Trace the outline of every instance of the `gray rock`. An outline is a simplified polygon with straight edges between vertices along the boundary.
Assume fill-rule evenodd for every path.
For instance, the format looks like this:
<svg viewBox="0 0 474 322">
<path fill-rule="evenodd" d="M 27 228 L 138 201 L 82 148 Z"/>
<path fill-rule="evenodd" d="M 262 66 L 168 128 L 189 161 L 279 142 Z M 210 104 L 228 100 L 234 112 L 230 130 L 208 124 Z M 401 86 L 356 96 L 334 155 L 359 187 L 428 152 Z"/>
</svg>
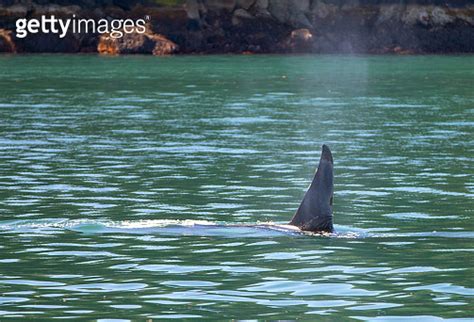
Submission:
<svg viewBox="0 0 474 322">
<path fill-rule="evenodd" d="M 413 5 L 409 5 L 401 18 L 402 22 L 408 25 L 415 25 L 419 23 L 423 25 L 428 25 L 429 21 L 429 14 L 426 7 L 424 6 Z"/>
<path fill-rule="evenodd" d="M 290 14 L 289 11 L 289 0 L 271 0 L 268 6 L 268 10 L 273 17 L 279 22 L 282 23 L 286 23 L 289 19 Z"/>
<path fill-rule="evenodd" d="M 242 23 L 242 20 L 249 19 L 254 19 L 255 17 L 247 11 L 241 8 L 239 8 L 234 11 L 232 19 L 232 24 L 234 25 L 238 25 Z"/>
<path fill-rule="evenodd" d="M 310 7 L 310 0 L 292 0 L 294 1 L 290 1 L 293 5 L 293 7 L 300 11 L 305 12 L 309 11 Z"/>
<path fill-rule="evenodd" d="M 434 25 L 439 26 L 443 26 L 450 23 L 454 22 L 455 18 L 451 15 L 448 14 L 443 8 L 439 7 L 435 7 L 431 12 L 431 21 Z"/>
<path fill-rule="evenodd" d="M 254 16 L 247 11 L 243 9 L 238 9 L 234 11 L 234 16 L 240 18 L 250 19 L 255 18 Z"/>
<path fill-rule="evenodd" d="M 210 9 L 216 10 L 222 10 L 233 11 L 236 5 L 236 0 L 205 0 L 204 4 Z"/>
<path fill-rule="evenodd" d="M 338 11 L 338 7 L 335 5 L 331 4 L 327 4 L 323 2 L 318 1 L 315 5 L 314 2 L 311 10 L 316 16 L 317 17 L 323 19 L 331 15 L 333 15 Z"/>
<path fill-rule="evenodd" d="M 252 11 L 256 17 L 264 19 L 272 19 L 272 16 L 268 10 L 268 0 L 257 0 L 254 5 L 251 9 L 253 9 Z"/>
<path fill-rule="evenodd" d="M 5 9 L 9 14 L 13 16 L 22 17 L 26 16 L 28 12 L 31 8 L 31 4 L 30 6 L 19 4 L 15 4 L 13 5 L 5 8 Z"/>
<path fill-rule="evenodd" d="M 187 0 L 184 7 L 186 11 L 187 15 L 189 19 L 199 20 L 200 18 L 200 14 L 199 12 L 200 6 L 197 0 Z"/>
<path fill-rule="evenodd" d="M 309 11 L 310 5 L 309 0 L 269 0 L 269 12 L 278 22 L 287 24 L 293 27 L 298 28 L 312 28 L 312 26 L 305 14 Z"/>
<path fill-rule="evenodd" d="M 255 0 L 237 0 L 237 6 L 246 10 L 248 10 L 255 2 Z"/>
<path fill-rule="evenodd" d="M 254 6 L 258 9 L 263 10 L 263 9 L 267 9 L 269 4 L 268 1 L 269 0 L 258 0 L 256 1 Z"/>
<path fill-rule="evenodd" d="M 382 24 L 390 22 L 399 22 L 401 18 L 403 11 L 401 6 L 399 5 L 381 5 L 380 8 L 376 23 L 377 24 Z"/>
</svg>

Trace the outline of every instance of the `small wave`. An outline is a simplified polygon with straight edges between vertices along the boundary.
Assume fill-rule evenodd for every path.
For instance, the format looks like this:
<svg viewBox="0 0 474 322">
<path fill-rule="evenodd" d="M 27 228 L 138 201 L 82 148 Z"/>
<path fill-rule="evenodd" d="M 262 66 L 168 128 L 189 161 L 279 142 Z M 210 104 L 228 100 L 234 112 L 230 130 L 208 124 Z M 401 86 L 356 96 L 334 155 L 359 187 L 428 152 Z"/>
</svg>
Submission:
<svg viewBox="0 0 474 322">
<path fill-rule="evenodd" d="M 215 236 L 228 237 L 270 237 L 294 235 L 345 238 L 357 238 L 364 237 L 364 233 L 360 230 L 342 226 L 337 227 L 338 233 L 322 233 L 304 232 L 292 225 L 269 222 L 258 222 L 254 224 L 244 223 L 227 223 L 204 220 L 192 220 L 188 219 L 184 220 L 163 219 L 147 220 L 124 220 L 120 221 L 106 220 L 96 220 L 80 219 L 76 220 L 60 219 L 43 219 L 41 220 L 17 220 L 0 222 L 0 230 L 16 232 L 27 232 L 48 233 L 52 231 L 63 230 L 67 230 L 87 234 L 115 233 L 144 234 L 179 235 Z"/>
<path fill-rule="evenodd" d="M 71 220 L 63 218 L 55 219 L 50 219 L 24 220 L 13 220 L 0 222 L 0 231 L 23 233 L 24 232 L 47 233 L 47 234 L 65 230 L 88 234 L 114 233 L 137 234 L 178 235 L 211 236 L 229 237 L 233 238 L 242 237 L 274 237 L 291 235 L 354 239 L 367 238 L 401 238 L 424 237 L 465 238 L 474 238 L 474 231 L 436 231 L 414 232 L 391 232 L 389 228 L 383 229 L 378 228 L 364 229 L 341 225 L 335 225 L 335 233 L 319 233 L 303 231 L 294 226 L 270 221 L 253 223 L 231 223 L 203 220 L 195 220 L 187 219 L 183 220 L 167 219 L 135 220 L 123 220 L 119 221 L 86 219 Z"/>
</svg>

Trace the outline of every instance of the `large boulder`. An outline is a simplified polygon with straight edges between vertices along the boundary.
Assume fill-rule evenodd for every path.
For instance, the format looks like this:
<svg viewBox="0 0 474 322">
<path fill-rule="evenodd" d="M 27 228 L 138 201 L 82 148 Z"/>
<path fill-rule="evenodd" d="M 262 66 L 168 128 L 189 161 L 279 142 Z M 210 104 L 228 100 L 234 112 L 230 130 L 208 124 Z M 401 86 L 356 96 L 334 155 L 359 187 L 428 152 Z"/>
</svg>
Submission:
<svg viewBox="0 0 474 322">
<path fill-rule="evenodd" d="M 269 6 L 268 0 L 257 0 L 251 9 L 253 9 L 255 16 L 261 18 L 267 19 L 272 17 L 269 11 L 268 10 L 268 4 Z"/>
<path fill-rule="evenodd" d="M 310 0 L 269 0 L 268 5 L 268 9 L 270 13 L 275 19 L 281 23 L 287 24 L 295 28 L 312 28 L 312 26 L 306 15 L 309 11 L 310 7 Z"/>
<path fill-rule="evenodd" d="M 241 8 L 236 10 L 235 10 L 232 17 L 232 24 L 234 25 L 238 25 L 248 19 L 254 19 L 255 17 L 247 11 Z"/>
</svg>

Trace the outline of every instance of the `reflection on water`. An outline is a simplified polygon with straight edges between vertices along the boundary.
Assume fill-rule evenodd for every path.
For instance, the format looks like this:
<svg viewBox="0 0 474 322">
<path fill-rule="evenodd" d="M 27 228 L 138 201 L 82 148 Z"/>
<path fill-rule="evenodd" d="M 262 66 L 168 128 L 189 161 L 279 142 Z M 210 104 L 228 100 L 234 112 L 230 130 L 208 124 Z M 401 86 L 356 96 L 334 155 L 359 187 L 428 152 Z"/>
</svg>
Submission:
<svg viewBox="0 0 474 322">
<path fill-rule="evenodd" d="M 412 319 L 423 321 L 467 320 L 472 317 L 474 291 L 472 210 L 474 206 L 473 149 L 474 58 L 470 57 L 418 57 L 232 56 L 156 58 L 148 57 L 40 56 L 5 56 L 0 59 L 0 316 L 23 318 L 144 319 L 222 318 L 299 319 L 347 319 L 385 321 Z M 338 234 L 330 236 L 307 236 L 283 226 L 293 214 L 315 169 L 322 142 L 332 146 L 335 162 L 335 218 Z"/>
</svg>

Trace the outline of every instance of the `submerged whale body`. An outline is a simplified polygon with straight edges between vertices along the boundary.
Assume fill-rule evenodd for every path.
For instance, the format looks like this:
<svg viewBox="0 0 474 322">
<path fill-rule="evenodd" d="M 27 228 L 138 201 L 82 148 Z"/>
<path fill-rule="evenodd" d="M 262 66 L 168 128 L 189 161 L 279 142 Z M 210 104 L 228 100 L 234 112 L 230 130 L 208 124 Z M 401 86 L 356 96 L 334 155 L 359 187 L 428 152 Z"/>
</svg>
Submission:
<svg viewBox="0 0 474 322">
<path fill-rule="evenodd" d="M 321 156 L 318 168 L 310 185 L 304 196 L 302 201 L 289 224 L 295 226 L 304 231 L 317 232 L 326 232 L 331 233 L 334 231 L 333 224 L 333 213 L 332 209 L 333 201 L 333 159 L 332 154 L 328 146 L 323 145 Z"/>
</svg>

